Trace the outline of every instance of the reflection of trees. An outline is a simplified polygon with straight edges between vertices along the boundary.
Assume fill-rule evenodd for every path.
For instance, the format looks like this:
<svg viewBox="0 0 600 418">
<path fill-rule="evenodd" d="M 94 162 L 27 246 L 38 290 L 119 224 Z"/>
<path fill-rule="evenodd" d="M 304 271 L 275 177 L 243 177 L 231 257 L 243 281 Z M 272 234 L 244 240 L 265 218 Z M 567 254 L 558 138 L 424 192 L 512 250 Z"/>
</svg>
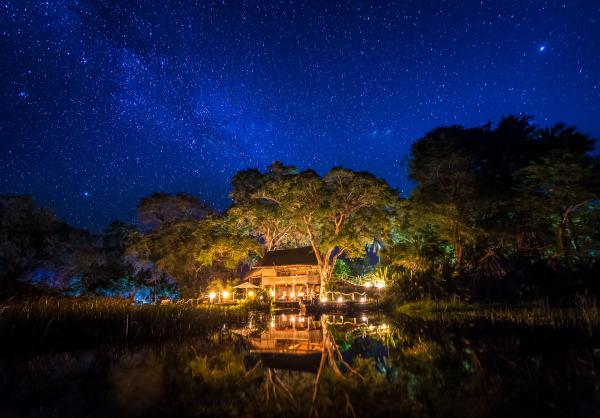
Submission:
<svg viewBox="0 0 600 418">
<path fill-rule="evenodd" d="M 326 315 L 321 315 L 321 321 L 323 340 L 321 358 L 314 385 L 311 409 L 308 416 L 318 416 L 316 405 L 320 379 L 325 368 L 328 367 L 338 378 L 343 379 L 344 377 L 338 363 L 342 365 L 347 372 L 360 379 L 364 378 L 344 360 L 332 332 L 330 330 Z M 346 411 L 351 413 L 354 417 L 356 415 L 348 394 L 345 390 Z"/>
</svg>

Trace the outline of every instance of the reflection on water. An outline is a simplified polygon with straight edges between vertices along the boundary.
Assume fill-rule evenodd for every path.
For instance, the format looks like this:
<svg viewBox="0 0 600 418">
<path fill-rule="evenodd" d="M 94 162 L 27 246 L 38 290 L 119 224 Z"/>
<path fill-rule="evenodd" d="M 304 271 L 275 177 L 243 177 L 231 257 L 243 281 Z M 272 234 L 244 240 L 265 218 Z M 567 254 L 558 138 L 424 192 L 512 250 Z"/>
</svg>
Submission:
<svg viewBox="0 0 600 418">
<path fill-rule="evenodd" d="M 265 366 L 278 369 L 316 371 L 320 363 L 321 355 L 324 350 L 327 331 L 333 336 L 339 336 L 343 334 L 345 339 L 354 339 L 381 338 L 390 331 L 390 327 L 381 316 L 362 314 L 358 317 L 350 317 L 339 315 L 331 315 L 313 316 L 289 312 L 273 315 L 253 318 L 245 328 L 235 330 L 234 333 L 243 336 L 249 345 L 251 354 L 257 356 Z"/>
<path fill-rule="evenodd" d="M 597 334 L 574 327 L 560 328 L 474 320 L 447 322 L 403 317 L 391 318 L 376 314 L 305 316 L 294 311 L 276 314 L 252 313 L 245 327 L 195 339 L 134 347 L 111 347 L 81 352 L 49 353 L 32 358 L 0 359 L 0 416 L 269 416 L 304 417 L 316 411 L 320 417 L 357 416 L 473 416 L 567 416 L 580 417 L 597 416 L 600 409 L 600 342 Z M 315 382 L 320 367 L 318 391 Z"/>
</svg>

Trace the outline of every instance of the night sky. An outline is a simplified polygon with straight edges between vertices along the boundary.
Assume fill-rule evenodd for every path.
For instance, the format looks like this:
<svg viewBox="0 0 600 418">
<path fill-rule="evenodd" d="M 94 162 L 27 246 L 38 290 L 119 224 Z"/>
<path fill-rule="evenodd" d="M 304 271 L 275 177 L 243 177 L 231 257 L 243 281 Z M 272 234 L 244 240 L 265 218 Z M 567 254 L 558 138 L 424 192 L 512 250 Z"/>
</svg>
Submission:
<svg viewBox="0 0 600 418">
<path fill-rule="evenodd" d="M 264 168 L 275 160 L 323 172 L 335 165 L 374 172 L 407 194 L 410 190 L 405 163 L 411 143 L 435 126 L 452 124 L 479 125 L 511 113 L 532 115 L 536 124 L 547 125 L 562 121 L 600 138 L 600 1 L 472 1 L 340 2 L 229 2 L 48 0 L 50 1 L 0 1 L 0 194 L 32 194 L 40 205 L 47 206 L 71 224 L 100 231 L 114 218 L 132 222 L 138 199 L 155 191 L 196 193 L 219 210 L 227 207 L 230 177 L 238 170 L 251 167 Z"/>
</svg>

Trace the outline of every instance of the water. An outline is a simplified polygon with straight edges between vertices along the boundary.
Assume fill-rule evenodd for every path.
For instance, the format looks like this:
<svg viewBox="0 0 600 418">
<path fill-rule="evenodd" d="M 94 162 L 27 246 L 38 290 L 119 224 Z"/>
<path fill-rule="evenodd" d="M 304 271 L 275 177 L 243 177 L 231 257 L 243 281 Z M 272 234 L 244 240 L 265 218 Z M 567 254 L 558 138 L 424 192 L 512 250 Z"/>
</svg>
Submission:
<svg viewBox="0 0 600 418">
<path fill-rule="evenodd" d="M 304 417 L 318 413 L 319 417 L 357 416 L 490 417 L 502 416 L 593 417 L 600 415 L 600 339 L 584 327 L 556 327 L 451 317 L 431 319 L 404 317 L 391 318 L 376 314 L 305 316 L 293 311 L 274 314 L 251 313 L 245 327 L 234 329 L 226 328 L 214 335 L 142 346 L 109 346 L 94 350 L 48 353 L 29 358 L 2 359 L 0 379 L 0 416 L 88 417 L 153 416 L 268 416 Z"/>
</svg>

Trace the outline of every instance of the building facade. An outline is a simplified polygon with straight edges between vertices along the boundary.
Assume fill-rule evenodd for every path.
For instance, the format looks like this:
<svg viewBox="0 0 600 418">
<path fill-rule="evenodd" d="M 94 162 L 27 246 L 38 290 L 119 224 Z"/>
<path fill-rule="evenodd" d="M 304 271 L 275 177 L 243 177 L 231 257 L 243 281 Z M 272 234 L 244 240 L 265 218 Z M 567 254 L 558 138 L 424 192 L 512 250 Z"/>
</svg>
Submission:
<svg viewBox="0 0 600 418">
<path fill-rule="evenodd" d="M 318 296 L 320 288 L 320 279 L 317 260 L 311 247 L 301 247 L 292 249 L 269 251 L 256 266 L 252 268 L 246 277 L 249 282 L 269 292 L 277 300 L 306 300 Z"/>
</svg>

